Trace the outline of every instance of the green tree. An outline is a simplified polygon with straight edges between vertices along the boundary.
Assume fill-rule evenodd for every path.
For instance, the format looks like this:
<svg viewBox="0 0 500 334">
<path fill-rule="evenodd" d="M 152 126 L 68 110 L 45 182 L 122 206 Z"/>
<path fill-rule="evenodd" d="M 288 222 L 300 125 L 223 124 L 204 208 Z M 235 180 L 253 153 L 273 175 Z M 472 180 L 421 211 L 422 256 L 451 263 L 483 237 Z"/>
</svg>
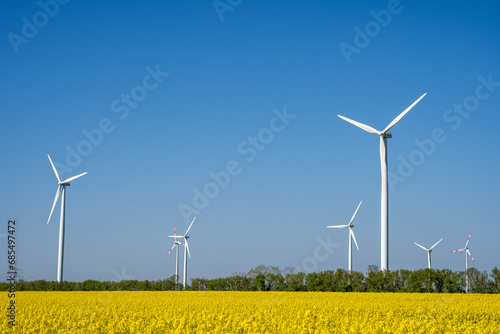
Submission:
<svg viewBox="0 0 500 334">
<path fill-rule="evenodd" d="M 209 280 L 204 278 L 195 278 L 191 280 L 191 289 L 197 291 L 204 291 L 208 290 L 208 284 Z"/>
<path fill-rule="evenodd" d="M 286 285 L 286 290 L 289 291 L 307 291 L 308 289 L 306 285 L 306 274 L 302 272 L 297 272 L 299 273 L 289 273 L 285 275 Z"/>
<path fill-rule="evenodd" d="M 475 293 L 487 293 L 489 292 L 489 288 L 488 275 L 486 271 L 480 272 L 478 269 L 474 268 L 469 268 L 468 271 L 469 280 L 470 288 L 470 292 Z"/>
<path fill-rule="evenodd" d="M 352 291 L 357 292 L 361 292 L 366 291 L 366 287 L 364 282 L 365 278 L 362 272 L 351 271 L 348 275 L 348 281 L 352 288 Z"/>
<path fill-rule="evenodd" d="M 253 282 L 253 285 L 256 290 L 261 291 L 267 291 L 266 279 L 265 275 L 261 274 L 258 274 L 255 278 Z"/>
<path fill-rule="evenodd" d="M 365 281 L 367 291 L 374 292 L 381 292 L 385 291 L 384 276 L 384 272 L 380 271 L 379 270 L 378 266 L 374 265 L 369 265 L 368 268 L 368 272 Z"/>
<path fill-rule="evenodd" d="M 494 281 L 490 281 L 491 292 L 496 294 L 500 293 L 500 270 L 496 267 L 495 266 L 490 275 L 493 280 Z"/>
<path fill-rule="evenodd" d="M 307 291 L 321 291 L 322 287 L 321 280 L 320 282 L 319 274 L 315 272 L 311 272 L 313 273 L 308 273 L 305 278 L 305 284 Z"/>
<path fill-rule="evenodd" d="M 349 272 L 341 268 L 338 268 L 333 275 L 332 280 L 332 287 L 328 286 L 326 291 L 333 291 L 348 292 L 352 291 L 352 287 L 350 281 Z"/>
<path fill-rule="evenodd" d="M 434 272 L 432 269 L 427 268 L 419 270 L 420 274 L 421 281 L 423 289 L 423 291 L 429 293 L 434 292 L 434 285 L 435 277 Z"/>
<path fill-rule="evenodd" d="M 403 269 L 399 270 L 399 277 L 400 281 L 399 292 L 409 292 L 409 283 L 410 277 L 412 272 L 409 270 L 408 270 Z"/>
<path fill-rule="evenodd" d="M 408 292 L 414 293 L 419 292 L 423 292 L 424 288 L 422 283 L 422 279 L 421 275 L 419 271 L 411 271 L 408 280 Z"/>
<path fill-rule="evenodd" d="M 266 279 L 267 289 L 268 290 L 278 291 L 284 287 L 284 278 L 279 267 L 273 266 L 269 266 L 265 275 Z"/>
<path fill-rule="evenodd" d="M 438 292 L 449 293 L 454 293 L 461 292 L 460 283 L 460 278 L 459 274 L 454 272 L 449 269 L 443 269 L 438 271 L 439 278 L 442 282 L 442 286 L 441 290 L 437 290 Z"/>
<path fill-rule="evenodd" d="M 252 289 L 255 290 L 263 291 L 267 291 L 268 289 L 266 282 L 266 275 L 270 272 L 269 268 L 263 265 L 259 265 L 256 267 L 251 269 L 248 273 L 248 277 L 251 279 L 252 283 Z"/>
</svg>

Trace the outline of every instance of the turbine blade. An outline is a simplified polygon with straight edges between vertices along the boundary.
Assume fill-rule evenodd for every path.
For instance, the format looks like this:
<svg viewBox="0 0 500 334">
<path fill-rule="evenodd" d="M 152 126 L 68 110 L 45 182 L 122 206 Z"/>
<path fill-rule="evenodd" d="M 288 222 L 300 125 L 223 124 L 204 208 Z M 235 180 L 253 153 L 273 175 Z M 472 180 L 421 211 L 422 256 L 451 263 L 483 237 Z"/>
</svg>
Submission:
<svg viewBox="0 0 500 334">
<path fill-rule="evenodd" d="M 471 235 L 471 231 L 468 237 L 467 241 L 464 248 L 467 248 L 467 246 L 469 242 Z"/>
<path fill-rule="evenodd" d="M 187 236 L 196 218 L 195 216 L 192 221 L 185 234 L 183 235 L 186 236 Z"/>
<path fill-rule="evenodd" d="M 48 157 L 54 172 L 59 183 L 61 182 L 60 178 L 56 169 L 51 159 L 49 154 L 47 154 Z"/>
<path fill-rule="evenodd" d="M 368 132 L 373 133 L 379 135 L 380 133 L 380 132 L 373 128 L 369 126 L 358 122 L 350 119 L 346 117 L 340 115 L 336 115 L 340 118 L 362 129 Z"/>
<path fill-rule="evenodd" d="M 350 221 L 348 225 L 350 226 L 352 223 L 357 213 L 362 202 L 361 200 L 357 208 Z"/>
<path fill-rule="evenodd" d="M 414 102 L 405 110 L 390 123 L 382 132 L 383 133 L 385 133 L 391 129 L 394 125 L 400 121 L 402 117 L 403 117 L 428 93 L 424 93 L 423 95 Z"/>
<path fill-rule="evenodd" d="M 427 251 L 429 250 L 419 244 L 415 242 L 413 243 L 415 244 L 421 248 L 426 251 Z"/>
<path fill-rule="evenodd" d="M 68 183 L 75 179 L 76 179 L 88 173 L 86 172 L 83 173 L 76 176 L 74 176 L 63 181 L 62 183 Z"/>
<path fill-rule="evenodd" d="M 347 225 L 337 225 L 333 226 L 327 226 L 327 228 L 344 228 L 349 226 Z"/>
<path fill-rule="evenodd" d="M 172 251 L 176 245 L 176 243 L 175 241 L 167 255 L 168 256 Z"/>
<path fill-rule="evenodd" d="M 173 225 L 174 231 L 174 237 L 176 235 L 176 231 L 175 224 Z"/>
<path fill-rule="evenodd" d="M 353 228 L 349 228 L 350 232 L 350 234 L 352 237 L 355 243 L 357 249 L 359 252 L 359 249 L 354 233 L 352 229 Z"/>
<path fill-rule="evenodd" d="M 61 186 L 58 186 L 55 197 L 51 211 L 48 219 L 47 224 L 48 224 L 51 218 L 51 216 L 55 207 L 57 201 L 60 193 Z"/>
<path fill-rule="evenodd" d="M 475 263 L 475 261 L 471 254 L 469 250 L 467 250 L 467 253 L 471 258 Z"/>
<path fill-rule="evenodd" d="M 464 251 L 466 249 L 461 249 L 452 251 L 451 250 L 452 254 L 454 252 Z"/>
<path fill-rule="evenodd" d="M 172 235 L 168 235 L 168 237 L 173 238 L 179 239 L 184 237 L 182 236 Z"/>
<path fill-rule="evenodd" d="M 190 253 L 187 239 L 185 237 L 184 241 L 185 239 L 185 247 L 186 247 L 189 258 L 190 258 Z"/>
<path fill-rule="evenodd" d="M 432 246 L 429 250 L 433 249 L 433 248 L 443 240 L 443 238 L 441 239 Z"/>
</svg>

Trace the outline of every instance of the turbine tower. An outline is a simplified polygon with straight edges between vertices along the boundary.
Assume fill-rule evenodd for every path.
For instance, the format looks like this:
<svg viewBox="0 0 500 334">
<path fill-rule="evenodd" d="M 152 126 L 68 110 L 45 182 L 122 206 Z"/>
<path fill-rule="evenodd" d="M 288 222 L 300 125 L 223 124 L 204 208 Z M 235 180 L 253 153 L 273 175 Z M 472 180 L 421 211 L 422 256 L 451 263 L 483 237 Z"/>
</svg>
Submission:
<svg viewBox="0 0 500 334">
<path fill-rule="evenodd" d="M 382 186 L 381 187 L 381 270 L 389 270 L 388 261 L 388 226 L 389 222 L 388 215 L 388 179 L 387 156 L 387 138 L 393 138 L 389 130 L 405 116 L 427 93 L 426 92 L 391 122 L 383 131 L 379 131 L 367 125 L 355 121 L 340 115 L 338 117 L 368 132 L 378 135 L 380 138 L 380 149 L 381 171 Z"/>
<path fill-rule="evenodd" d="M 53 204 L 47 223 L 49 223 L 57 201 L 62 189 L 61 202 L 60 226 L 59 235 L 58 263 L 57 280 L 60 283 L 63 279 L 63 266 L 64 254 L 65 216 L 65 209 L 66 187 L 70 186 L 70 182 L 88 173 L 86 172 L 69 178 L 63 181 L 61 181 L 57 171 L 49 155 L 48 156 L 49 160 L 58 181 L 58 187 Z"/>
<path fill-rule="evenodd" d="M 452 253 L 456 252 L 465 251 L 466 259 L 466 268 L 465 272 L 466 284 L 466 293 L 470 292 L 469 291 L 469 287 L 468 270 L 468 257 L 469 255 L 474 262 L 476 262 L 475 261 L 470 252 L 468 248 L 468 244 L 471 236 L 471 233 L 470 233 L 467 240 L 464 248 L 452 251 L 450 252 Z"/>
<path fill-rule="evenodd" d="M 353 231 L 354 226 L 352 223 L 355 217 L 362 202 L 361 200 L 357 208 L 350 221 L 348 225 L 343 225 L 327 226 L 327 228 L 346 228 L 346 226 L 349 230 L 349 244 L 348 265 L 348 271 L 351 272 L 352 266 L 352 240 L 354 240 L 356 247 L 359 252 L 359 248 Z"/>
<path fill-rule="evenodd" d="M 183 244 L 177 240 L 176 230 L 174 224 L 174 236 L 168 236 L 174 238 L 174 243 L 167 255 L 168 256 L 172 251 L 175 246 L 176 248 L 176 262 L 175 281 L 176 288 L 177 290 L 178 280 L 178 273 L 179 255 L 179 245 L 185 245 Z"/>
<path fill-rule="evenodd" d="M 181 236 L 174 235 L 170 235 L 168 236 L 177 239 L 184 239 L 184 247 L 185 245 L 184 252 L 184 267 L 183 284 L 183 288 L 185 289 L 186 288 L 187 268 L 187 257 L 188 255 L 190 259 L 190 254 L 189 250 L 188 241 L 187 239 L 189 238 L 188 234 L 196 218 L 197 217 L 194 217 L 185 234 Z"/>
<path fill-rule="evenodd" d="M 431 247 L 428 249 L 415 242 L 413 243 L 416 245 L 426 251 L 427 251 L 428 255 L 428 269 L 431 269 L 431 253 L 433 248 L 443 240 L 443 238 L 442 238 Z"/>
</svg>

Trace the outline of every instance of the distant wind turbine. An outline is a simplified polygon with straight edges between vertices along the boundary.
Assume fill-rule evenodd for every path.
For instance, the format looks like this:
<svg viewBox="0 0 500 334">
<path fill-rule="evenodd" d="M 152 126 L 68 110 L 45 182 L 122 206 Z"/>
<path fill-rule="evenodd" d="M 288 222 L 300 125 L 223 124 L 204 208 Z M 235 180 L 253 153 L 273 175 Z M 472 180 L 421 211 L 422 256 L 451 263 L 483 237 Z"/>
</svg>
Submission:
<svg viewBox="0 0 500 334">
<path fill-rule="evenodd" d="M 184 241 L 184 248 L 185 246 L 184 253 L 184 266 L 183 285 L 184 289 L 186 288 L 187 268 L 187 257 L 189 256 L 190 259 L 190 254 L 188 242 L 187 238 L 188 239 L 189 238 L 188 234 L 196 218 L 197 217 L 194 217 L 185 234 L 181 236 L 174 235 L 170 235 L 168 236 L 177 239 L 183 239 Z"/>
<path fill-rule="evenodd" d="M 426 251 L 427 251 L 428 255 L 428 269 L 431 269 L 431 253 L 433 248 L 443 240 L 443 238 L 442 238 L 431 247 L 428 249 L 415 242 L 413 243 L 416 245 Z"/>
<path fill-rule="evenodd" d="M 348 271 L 351 272 L 352 266 L 352 240 L 354 240 L 356 247 L 359 252 L 359 248 L 353 231 L 354 225 L 352 224 L 355 217 L 362 202 L 361 200 L 357 208 L 350 221 L 348 225 L 343 225 L 327 226 L 327 228 L 346 228 L 346 226 L 349 230 L 349 244 L 348 265 Z"/>
<path fill-rule="evenodd" d="M 465 251 L 466 259 L 466 268 L 465 272 L 466 284 L 466 293 L 470 292 L 469 291 L 469 287 L 468 270 L 468 255 L 475 263 L 475 261 L 470 252 L 468 248 L 468 244 L 470 240 L 471 234 L 471 232 L 468 237 L 467 241 L 464 248 L 452 251 L 450 252 L 452 253 L 456 252 Z"/>
<path fill-rule="evenodd" d="M 63 271 L 64 249 L 64 243 L 65 215 L 65 207 L 66 187 L 70 186 L 70 182 L 88 173 L 86 172 L 69 178 L 63 181 L 61 181 L 57 171 L 49 155 L 48 156 L 49 160 L 58 181 L 58 187 L 53 204 L 47 223 L 48 224 L 50 220 L 62 188 L 61 205 L 60 223 L 59 238 L 58 261 L 57 281 L 60 282 L 63 280 Z"/>
<path fill-rule="evenodd" d="M 174 236 L 168 236 L 174 238 L 174 243 L 167 255 L 168 256 L 172 251 L 175 246 L 176 248 L 176 262 L 175 281 L 176 288 L 177 290 L 178 278 L 178 273 L 179 255 L 179 245 L 184 245 L 184 244 L 178 241 L 177 238 L 175 226 L 174 224 Z"/>
<path fill-rule="evenodd" d="M 389 270 L 388 261 L 388 226 L 389 222 L 388 215 L 388 179 L 387 156 L 387 138 L 393 138 L 389 130 L 405 116 L 427 93 L 426 92 L 391 122 L 383 131 L 379 131 L 367 125 L 355 121 L 340 115 L 338 117 L 370 133 L 377 134 L 380 138 L 380 149 L 381 171 L 382 184 L 381 195 L 381 270 Z"/>
</svg>

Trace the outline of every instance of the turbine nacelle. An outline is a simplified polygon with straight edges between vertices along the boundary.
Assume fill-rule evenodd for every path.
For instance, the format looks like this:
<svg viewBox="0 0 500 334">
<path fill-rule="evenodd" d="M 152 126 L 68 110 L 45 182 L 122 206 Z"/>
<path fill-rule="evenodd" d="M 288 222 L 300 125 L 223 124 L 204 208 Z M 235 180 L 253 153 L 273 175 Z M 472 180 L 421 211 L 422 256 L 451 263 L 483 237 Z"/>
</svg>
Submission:
<svg viewBox="0 0 500 334">
<path fill-rule="evenodd" d="M 452 253 L 456 252 L 465 251 L 466 253 L 466 257 L 467 259 L 467 254 L 475 263 L 475 260 L 471 254 L 468 248 L 468 244 L 470 240 L 471 234 L 472 233 L 470 233 L 467 240 L 465 247 L 462 249 L 455 250 L 450 252 Z"/>
<path fill-rule="evenodd" d="M 371 133 L 376 134 L 383 138 L 392 138 L 392 134 L 389 131 L 392 127 L 400 121 L 402 117 L 403 117 L 428 93 L 425 93 L 414 102 L 406 109 L 393 120 L 385 129 L 381 131 L 377 130 L 372 127 L 362 123 L 355 121 L 343 116 L 339 115 L 337 116 L 344 120 L 366 131 Z"/>
<path fill-rule="evenodd" d="M 47 154 L 49 160 L 53 170 L 58 182 L 58 185 L 54 201 L 47 222 L 49 224 L 53 211 L 61 193 L 62 193 L 60 222 L 59 235 L 58 265 L 57 280 L 60 283 L 63 279 L 63 274 L 64 240 L 65 211 L 65 203 L 66 187 L 70 186 L 70 182 L 88 173 L 87 172 L 71 177 L 63 181 L 62 182 L 57 171 L 49 155 Z"/>
<path fill-rule="evenodd" d="M 350 224 L 343 225 L 327 226 L 327 228 L 346 228 L 346 226 L 349 230 L 349 255 L 348 270 L 351 271 L 352 261 L 352 247 L 351 240 L 354 240 L 355 245 L 359 252 L 359 249 L 353 230 L 352 230 L 354 226 L 353 223 L 355 217 L 357 213 L 362 202 L 361 200 L 360 202 L 349 223 Z"/>
<path fill-rule="evenodd" d="M 182 245 L 186 247 L 187 253 L 190 259 L 190 254 L 188 242 L 189 236 L 188 234 L 196 218 L 196 216 L 192 221 L 184 235 L 176 235 L 175 226 L 174 224 L 174 235 L 168 235 L 168 237 L 173 238 L 175 239 L 174 244 L 171 249 L 169 253 L 169 255 L 175 245 L 178 244 Z M 179 242 L 177 239 L 183 239 L 184 241 L 184 243 Z"/>
<path fill-rule="evenodd" d="M 181 245 L 183 246 L 184 244 L 180 242 L 176 239 L 175 238 L 174 243 L 171 248 L 167 254 L 168 257 L 169 255 L 175 247 Z M 170 235 L 169 237 L 171 237 Z"/>
<path fill-rule="evenodd" d="M 432 253 L 432 249 L 440 243 L 443 239 L 442 237 L 438 242 L 436 242 L 433 246 L 428 249 L 419 244 L 415 242 L 413 243 L 424 250 L 428 252 L 428 268 L 431 269 L 431 258 L 430 254 Z"/>
<path fill-rule="evenodd" d="M 51 156 L 47 154 L 52 167 L 56 177 L 58 181 L 58 186 L 53 204 L 49 217 L 47 221 L 47 225 L 49 223 L 54 209 L 57 202 L 60 194 L 61 188 L 66 188 L 64 187 L 70 186 L 70 181 L 72 181 L 88 173 L 86 172 L 82 173 L 78 175 L 71 177 L 63 181 L 61 181 L 57 171 L 50 157 Z"/>
<path fill-rule="evenodd" d="M 388 207 L 388 177 L 387 154 L 387 138 L 392 138 L 392 134 L 388 131 L 399 122 L 427 93 L 425 93 L 420 97 L 394 119 L 384 130 L 380 131 L 370 126 L 350 119 L 340 115 L 338 117 L 370 133 L 377 134 L 380 138 L 380 150 L 381 172 L 381 177 L 382 181 L 381 192 L 381 268 L 383 271 L 388 270 L 388 261 L 389 257 L 388 252 L 389 245 L 388 238 L 389 218 Z"/>
<path fill-rule="evenodd" d="M 466 286 L 466 293 L 470 292 L 469 291 L 469 280 L 467 272 L 468 270 L 468 257 L 470 257 L 475 263 L 475 260 L 471 254 L 468 248 L 468 244 L 470 240 L 471 234 L 470 232 L 464 248 L 451 251 L 451 253 L 463 251 L 465 251 L 466 257 L 466 268 L 465 272 Z"/>
</svg>

